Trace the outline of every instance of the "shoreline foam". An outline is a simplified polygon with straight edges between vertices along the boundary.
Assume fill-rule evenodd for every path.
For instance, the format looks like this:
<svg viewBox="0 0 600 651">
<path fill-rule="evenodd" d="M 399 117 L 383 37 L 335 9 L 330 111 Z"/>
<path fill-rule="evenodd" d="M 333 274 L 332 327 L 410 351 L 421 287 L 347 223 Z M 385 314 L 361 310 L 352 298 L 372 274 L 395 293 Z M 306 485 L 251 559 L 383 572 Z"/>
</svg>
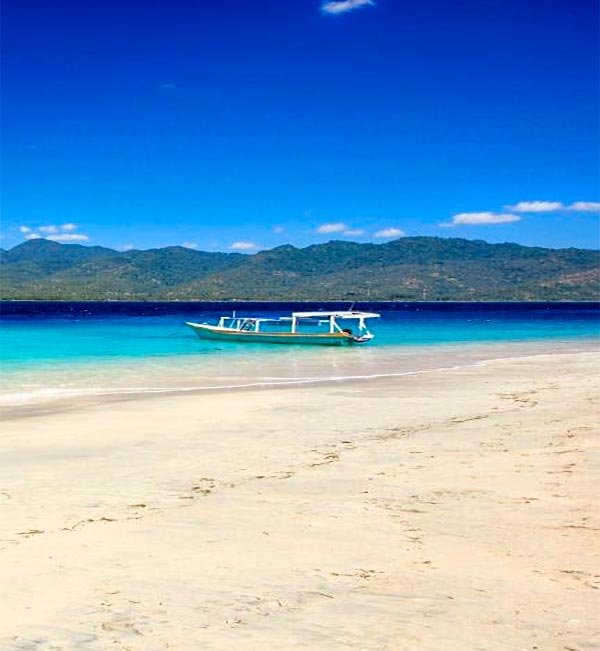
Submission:
<svg viewBox="0 0 600 651">
<path fill-rule="evenodd" d="M 323 384 L 350 383 L 355 382 L 399 378 L 430 373 L 467 369 L 491 363 L 512 360 L 523 360 L 564 355 L 594 355 L 598 353 L 597 346 L 590 350 L 575 349 L 568 351 L 562 350 L 555 352 L 521 352 L 505 356 L 474 359 L 450 366 L 439 366 L 395 372 L 385 372 L 355 375 L 308 377 L 283 377 L 271 380 L 270 378 L 260 381 L 231 384 L 161 387 L 122 387 L 111 389 L 102 387 L 66 389 L 60 388 L 43 388 L 28 392 L 0 395 L 0 421 L 42 413 L 47 414 L 59 411 L 75 409 L 79 406 L 85 407 L 117 401 L 148 399 L 153 397 L 275 389 L 282 389 Z"/>
</svg>

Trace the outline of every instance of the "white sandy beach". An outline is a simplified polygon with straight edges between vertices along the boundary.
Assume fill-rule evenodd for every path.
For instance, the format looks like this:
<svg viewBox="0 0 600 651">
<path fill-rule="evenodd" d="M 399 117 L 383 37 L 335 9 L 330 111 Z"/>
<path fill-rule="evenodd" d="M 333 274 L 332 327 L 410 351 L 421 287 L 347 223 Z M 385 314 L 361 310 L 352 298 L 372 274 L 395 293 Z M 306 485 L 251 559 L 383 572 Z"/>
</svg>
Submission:
<svg viewBox="0 0 600 651">
<path fill-rule="evenodd" d="M 2 423 L 0 493 L 0 648 L 10 651 L 178 651 L 258 649 L 396 651 L 590 651 L 600 648 L 599 512 L 597 507 L 599 354 L 583 353 L 531 357 L 403 377 L 278 389 L 163 396 L 7 419 Z"/>
</svg>

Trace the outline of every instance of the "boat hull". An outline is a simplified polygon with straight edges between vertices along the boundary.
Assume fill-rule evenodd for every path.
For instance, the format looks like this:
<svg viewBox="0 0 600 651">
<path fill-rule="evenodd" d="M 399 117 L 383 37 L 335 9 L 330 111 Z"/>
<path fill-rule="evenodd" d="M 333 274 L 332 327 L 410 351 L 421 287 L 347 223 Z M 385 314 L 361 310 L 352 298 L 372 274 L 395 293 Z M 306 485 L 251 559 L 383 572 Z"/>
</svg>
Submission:
<svg viewBox="0 0 600 651">
<path fill-rule="evenodd" d="M 356 342 L 347 333 L 325 333 L 321 334 L 299 333 L 277 333 L 242 331 L 188 322 L 187 324 L 196 334 L 201 339 L 227 341 L 241 343 L 283 344 L 292 345 L 316 345 L 339 346 L 350 345 Z"/>
</svg>

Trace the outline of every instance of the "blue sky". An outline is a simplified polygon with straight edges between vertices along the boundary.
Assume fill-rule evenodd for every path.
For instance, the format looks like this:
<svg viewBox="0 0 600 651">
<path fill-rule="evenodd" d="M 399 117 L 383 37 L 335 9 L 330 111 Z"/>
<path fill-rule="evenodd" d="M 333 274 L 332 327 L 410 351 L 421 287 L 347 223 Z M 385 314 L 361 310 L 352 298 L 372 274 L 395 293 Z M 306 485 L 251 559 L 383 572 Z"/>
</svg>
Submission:
<svg viewBox="0 0 600 651">
<path fill-rule="evenodd" d="M 4 6 L 3 132 L 3 248 L 37 236 L 125 249 L 184 244 L 206 250 L 254 250 L 289 243 L 301 246 L 333 239 L 381 242 L 403 234 L 454 236 L 546 246 L 597 247 L 600 206 L 597 4 L 594 0 L 410 0 L 349 0 L 325 3 L 314 0 L 169 0 L 83 3 L 70 0 L 8 0 Z"/>
</svg>

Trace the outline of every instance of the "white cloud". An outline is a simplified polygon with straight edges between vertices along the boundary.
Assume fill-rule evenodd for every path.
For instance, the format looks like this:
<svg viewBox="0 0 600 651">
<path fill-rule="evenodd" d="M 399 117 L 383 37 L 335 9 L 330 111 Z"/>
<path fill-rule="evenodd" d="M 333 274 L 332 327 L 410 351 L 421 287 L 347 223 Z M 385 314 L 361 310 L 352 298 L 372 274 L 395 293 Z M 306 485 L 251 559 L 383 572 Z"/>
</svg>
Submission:
<svg viewBox="0 0 600 651">
<path fill-rule="evenodd" d="M 285 228 L 282 226 L 276 226 L 272 228 L 273 232 L 273 233 L 278 234 L 285 232 Z"/>
<path fill-rule="evenodd" d="M 566 209 L 571 211 L 582 212 L 600 212 L 600 202 L 581 201 L 577 201 L 566 207 Z"/>
<path fill-rule="evenodd" d="M 230 249 L 235 250 L 242 251 L 255 249 L 259 248 L 257 244 L 249 241 L 236 241 L 231 244 Z"/>
<path fill-rule="evenodd" d="M 30 234 L 26 239 L 37 239 L 41 237 L 57 241 L 84 241 L 79 238 L 73 239 L 68 237 L 63 239 L 59 239 L 55 237 L 50 237 L 50 235 L 55 235 L 60 233 L 60 231 L 74 231 L 79 227 L 73 223 L 66 223 L 59 226 L 55 225 L 46 225 L 34 228 L 25 225 L 19 226 L 19 231 L 24 234 Z M 90 239 L 86 236 L 83 236 L 85 240 Z"/>
<path fill-rule="evenodd" d="M 54 235 L 48 235 L 47 239 L 57 242 L 82 242 L 90 240 L 89 236 L 83 234 L 69 233 L 61 233 Z"/>
<path fill-rule="evenodd" d="M 474 212 L 472 213 L 462 213 L 454 215 L 451 222 L 440 224 L 440 226 L 451 227 L 462 225 L 484 225 L 506 223 L 514 222 L 522 220 L 520 216 L 508 213 L 478 212 Z"/>
<path fill-rule="evenodd" d="M 199 245 L 198 243 L 194 242 L 186 241 L 181 244 L 182 247 L 192 249 L 198 249 Z"/>
<path fill-rule="evenodd" d="M 376 5 L 374 0 L 330 0 L 322 3 L 321 10 L 324 13 L 335 15 L 345 13 L 363 7 Z"/>
<path fill-rule="evenodd" d="M 401 237 L 405 236 L 405 232 L 399 228 L 392 227 L 384 229 L 377 231 L 374 235 L 374 237 L 379 238 L 390 238 Z"/>
<path fill-rule="evenodd" d="M 328 223 L 320 225 L 316 230 L 317 233 L 322 234 L 326 234 L 343 232 L 349 230 L 349 226 L 342 222 L 337 222 L 335 223 Z"/>
<path fill-rule="evenodd" d="M 72 231 L 77 230 L 78 226 L 73 223 L 66 223 L 59 226 L 55 225 L 50 225 L 40 226 L 37 230 L 44 233 L 58 233 L 59 230 L 66 231 Z"/>
<path fill-rule="evenodd" d="M 132 244 L 125 244 L 118 247 L 119 250 L 125 252 L 135 249 L 135 246 Z"/>
<path fill-rule="evenodd" d="M 350 227 L 345 222 L 336 222 L 334 223 L 326 223 L 319 226 L 315 232 L 322 234 L 327 234 L 340 233 L 345 236 L 359 236 L 365 233 L 364 229 Z"/>
<path fill-rule="evenodd" d="M 541 201 L 523 201 L 511 206 L 505 206 L 505 209 L 511 211 L 519 213 L 546 213 L 566 211 L 575 212 L 591 212 L 593 213 L 600 212 L 600 202 L 588 201 L 576 201 L 569 205 L 565 205 L 563 202 L 555 201 Z"/>
<path fill-rule="evenodd" d="M 554 212 L 562 210 L 566 207 L 562 202 L 552 201 L 523 201 L 511 206 L 505 206 L 505 209 L 512 211 L 526 213 L 535 213 Z"/>
<path fill-rule="evenodd" d="M 91 238 L 87 235 L 69 232 L 64 231 L 74 231 L 79 227 L 73 223 L 66 223 L 59 226 L 55 225 L 46 225 L 33 228 L 24 225 L 19 228 L 20 232 L 25 235 L 25 239 L 29 240 L 42 238 L 57 242 L 85 242 Z"/>
</svg>

